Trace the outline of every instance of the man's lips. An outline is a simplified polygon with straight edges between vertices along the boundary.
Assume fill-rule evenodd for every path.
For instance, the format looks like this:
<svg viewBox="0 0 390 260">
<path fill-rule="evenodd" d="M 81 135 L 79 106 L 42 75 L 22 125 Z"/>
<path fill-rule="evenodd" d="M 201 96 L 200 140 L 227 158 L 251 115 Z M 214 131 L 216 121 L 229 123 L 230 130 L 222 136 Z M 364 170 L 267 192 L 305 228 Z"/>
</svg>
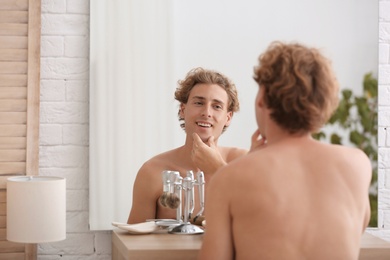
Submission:
<svg viewBox="0 0 390 260">
<path fill-rule="evenodd" d="M 212 127 L 213 125 L 211 123 L 203 122 L 196 122 L 197 125 L 201 127 L 208 128 Z"/>
</svg>

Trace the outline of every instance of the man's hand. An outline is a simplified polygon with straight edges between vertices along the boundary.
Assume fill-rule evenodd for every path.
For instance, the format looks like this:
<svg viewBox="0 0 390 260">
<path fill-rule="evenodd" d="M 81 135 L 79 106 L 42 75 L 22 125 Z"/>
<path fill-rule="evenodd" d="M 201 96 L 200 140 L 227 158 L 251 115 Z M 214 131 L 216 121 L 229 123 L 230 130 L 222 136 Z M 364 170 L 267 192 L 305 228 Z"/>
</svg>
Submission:
<svg viewBox="0 0 390 260">
<path fill-rule="evenodd" d="M 253 134 L 251 138 L 251 145 L 250 152 L 266 147 L 266 138 L 261 136 L 260 130 L 258 128 Z"/>
<path fill-rule="evenodd" d="M 209 173 L 211 174 L 215 172 L 219 167 L 226 165 L 226 163 L 223 159 L 219 151 L 219 150 L 214 141 L 214 137 L 212 136 L 209 137 L 206 143 L 203 142 L 199 136 L 195 133 L 193 133 L 193 146 L 191 158 L 198 168 L 205 173 Z"/>
</svg>

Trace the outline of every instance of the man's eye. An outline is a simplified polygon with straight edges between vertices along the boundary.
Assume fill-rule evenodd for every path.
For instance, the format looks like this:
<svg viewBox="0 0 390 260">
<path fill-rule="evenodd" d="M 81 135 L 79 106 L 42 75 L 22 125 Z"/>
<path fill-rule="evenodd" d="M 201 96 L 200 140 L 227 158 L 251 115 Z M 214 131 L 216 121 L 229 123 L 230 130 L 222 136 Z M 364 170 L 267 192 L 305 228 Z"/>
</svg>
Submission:
<svg viewBox="0 0 390 260">
<path fill-rule="evenodd" d="M 202 102 L 194 102 L 195 105 L 202 105 Z"/>
<path fill-rule="evenodd" d="M 215 105 L 214 107 L 217 109 L 222 109 L 224 108 L 220 105 Z"/>
</svg>

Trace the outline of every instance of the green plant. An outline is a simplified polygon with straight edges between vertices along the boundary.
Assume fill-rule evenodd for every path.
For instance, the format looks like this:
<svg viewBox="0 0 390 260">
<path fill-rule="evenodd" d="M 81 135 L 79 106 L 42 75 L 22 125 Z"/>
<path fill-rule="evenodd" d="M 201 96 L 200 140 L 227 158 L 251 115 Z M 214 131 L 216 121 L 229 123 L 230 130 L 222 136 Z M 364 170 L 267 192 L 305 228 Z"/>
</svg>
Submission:
<svg viewBox="0 0 390 260">
<path fill-rule="evenodd" d="M 363 85 L 363 94 L 360 96 L 354 95 L 353 91 L 349 89 L 342 90 L 342 95 L 338 107 L 326 125 L 334 127 L 330 135 L 329 141 L 334 144 L 338 144 L 342 145 L 344 141 L 343 137 L 348 137 L 349 143 L 364 151 L 371 161 L 373 169 L 370 193 L 371 215 L 369 226 L 377 226 L 377 175 L 378 171 L 377 164 L 377 133 L 378 127 L 377 123 L 378 117 L 378 87 L 377 79 L 374 78 L 371 73 L 364 74 Z M 327 134 L 323 131 L 312 135 L 318 140 L 327 138 Z"/>
</svg>

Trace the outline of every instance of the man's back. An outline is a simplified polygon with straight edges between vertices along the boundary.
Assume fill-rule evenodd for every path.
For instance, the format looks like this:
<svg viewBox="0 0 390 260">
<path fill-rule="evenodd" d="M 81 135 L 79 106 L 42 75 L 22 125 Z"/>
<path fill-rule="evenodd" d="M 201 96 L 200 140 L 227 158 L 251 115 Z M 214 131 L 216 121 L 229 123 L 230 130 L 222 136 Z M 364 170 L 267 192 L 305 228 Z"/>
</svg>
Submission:
<svg viewBox="0 0 390 260">
<path fill-rule="evenodd" d="M 254 70 L 254 78 L 259 86 L 255 101 L 256 120 L 258 128 L 252 137 L 251 153 L 232 162 L 217 172 L 211 181 L 206 202 L 206 215 L 207 227 L 199 259 L 358 259 L 361 235 L 369 220 L 370 211 L 368 192 L 372 173 L 371 164 L 368 158 L 361 150 L 322 143 L 312 139 L 311 134 L 317 132 L 330 118 L 338 104 L 338 83 L 328 60 L 316 48 L 310 48 L 298 43 L 289 44 L 274 42 L 259 56 L 258 65 Z"/>
<path fill-rule="evenodd" d="M 252 153 L 240 160 L 233 162 L 225 170 L 226 185 L 222 187 L 230 187 L 224 193 L 229 204 L 232 220 L 232 231 L 236 259 L 354 259 L 358 257 L 360 241 L 359 236 L 363 231 L 368 221 L 369 215 L 368 188 L 371 177 L 371 170 L 370 163 L 365 155 L 359 150 L 343 147 L 323 144 L 304 137 L 289 139 Z"/>
</svg>

